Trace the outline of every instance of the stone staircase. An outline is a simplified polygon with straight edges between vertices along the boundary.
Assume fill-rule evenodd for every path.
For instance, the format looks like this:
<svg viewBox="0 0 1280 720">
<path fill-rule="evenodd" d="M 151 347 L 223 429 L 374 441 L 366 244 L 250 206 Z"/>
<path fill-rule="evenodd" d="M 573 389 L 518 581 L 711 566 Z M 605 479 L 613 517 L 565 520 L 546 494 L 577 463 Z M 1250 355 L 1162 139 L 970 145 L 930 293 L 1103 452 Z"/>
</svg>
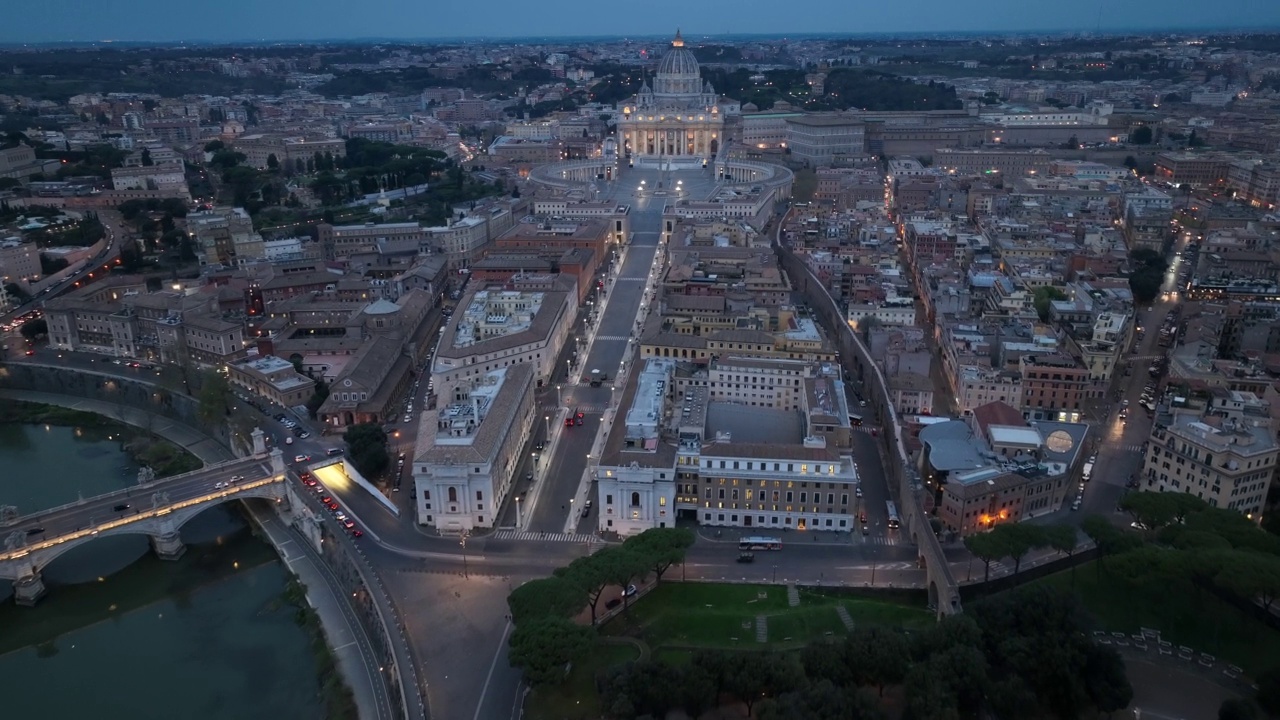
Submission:
<svg viewBox="0 0 1280 720">
<path fill-rule="evenodd" d="M 767 617 L 764 615 L 758 615 L 756 618 L 756 638 L 759 643 L 766 643 L 768 640 L 768 634 Z"/>
<path fill-rule="evenodd" d="M 838 605 L 836 609 L 837 614 L 847 631 L 852 631 L 854 627 L 854 623 L 846 608 L 842 605 Z"/>
<path fill-rule="evenodd" d="M 787 588 L 788 602 L 790 607 L 797 607 L 800 603 L 800 599 L 797 587 L 794 585 L 788 585 Z"/>
</svg>

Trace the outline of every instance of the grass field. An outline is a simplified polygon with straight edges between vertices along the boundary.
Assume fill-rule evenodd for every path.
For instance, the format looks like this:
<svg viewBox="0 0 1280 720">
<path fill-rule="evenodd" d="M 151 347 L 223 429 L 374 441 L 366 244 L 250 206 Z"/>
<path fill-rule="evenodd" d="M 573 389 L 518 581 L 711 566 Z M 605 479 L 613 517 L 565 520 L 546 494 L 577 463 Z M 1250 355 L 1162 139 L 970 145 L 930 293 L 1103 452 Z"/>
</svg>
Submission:
<svg viewBox="0 0 1280 720">
<path fill-rule="evenodd" d="M 588 656 L 575 664 L 565 682 L 558 687 L 540 688 L 530 696 L 525 708 L 529 720 L 593 720 L 602 716 L 594 681 L 596 673 L 601 670 L 638 659 L 639 651 L 635 646 L 607 644 L 601 642 L 596 645 Z"/>
<path fill-rule="evenodd" d="M 854 623 L 909 627 L 925 626 L 933 622 L 933 615 L 926 610 L 888 602 L 802 592 L 800 606 L 789 607 L 786 588 L 777 586 L 669 582 L 660 585 L 634 605 L 628 613 L 617 617 L 602 628 L 604 634 L 633 636 L 645 641 L 660 658 L 667 649 L 711 648 L 730 649 L 796 648 L 816 638 L 845 635 L 847 631 L 837 612 L 839 606 L 845 607 Z M 767 642 L 758 641 L 756 625 L 759 615 L 766 618 Z"/>
<path fill-rule="evenodd" d="M 1104 569 L 1099 575 L 1095 562 L 1076 568 L 1074 590 L 1102 630 L 1135 633 L 1141 628 L 1159 629 L 1164 640 L 1210 654 L 1241 667 L 1251 676 L 1268 667 L 1280 665 L 1280 632 L 1221 601 L 1206 591 L 1198 591 L 1188 583 L 1162 583 L 1158 585 L 1134 585 L 1110 575 Z M 1072 581 L 1070 572 L 1062 572 L 1036 581 L 1071 591 Z"/>
</svg>

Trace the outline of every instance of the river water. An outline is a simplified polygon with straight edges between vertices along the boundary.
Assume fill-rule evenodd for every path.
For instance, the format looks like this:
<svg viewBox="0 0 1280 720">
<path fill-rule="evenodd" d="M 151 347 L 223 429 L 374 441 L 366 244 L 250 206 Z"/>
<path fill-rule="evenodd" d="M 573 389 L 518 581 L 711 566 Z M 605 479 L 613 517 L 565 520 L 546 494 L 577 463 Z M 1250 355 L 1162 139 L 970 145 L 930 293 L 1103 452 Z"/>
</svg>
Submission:
<svg viewBox="0 0 1280 720">
<path fill-rule="evenodd" d="M 75 548 L 54 561 L 41 573 L 49 592 L 34 609 L 14 605 L 9 584 L 0 581 L 0 683 L 6 717 L 227 720 L 314 720 L 324 715 L 308 633 L 294 622 L 294 610 L 279 600 L 288 576 L 271 548 L 251 534 L 238 510 L 231 505 L 209 509 L 181 528 L 187 552 L 177 563 L 156 560 L 145 536 L 109 537 Z M 137 469 L 108 430 L 0 423 L 0 505 L 15 505 L 25 514 L 136 483 Z"/>
</svg>

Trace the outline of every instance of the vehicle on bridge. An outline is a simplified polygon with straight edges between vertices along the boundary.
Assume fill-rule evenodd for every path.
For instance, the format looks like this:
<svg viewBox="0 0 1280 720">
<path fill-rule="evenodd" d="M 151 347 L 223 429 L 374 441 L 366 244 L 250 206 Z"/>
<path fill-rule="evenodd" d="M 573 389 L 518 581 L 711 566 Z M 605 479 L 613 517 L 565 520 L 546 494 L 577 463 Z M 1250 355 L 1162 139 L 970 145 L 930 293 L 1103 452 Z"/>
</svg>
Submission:
<svg viewBox="0 0 1280 720">
<path fill-rule="evenodd" d="M 755 536 L 753 537 L 745 537 L 740 540 L 739 545 L 740 551 L 775 550 L 781 550 L 782 546 L 782 541 L 780 538 Z"/>
<path fill-rule="evenodd" d="M 889 529 L 898 529 L 900 526 L 900 519 L 895 504 L 891 501 L 886 501 L 887 519 L 887 525 Z"/>
</svg>

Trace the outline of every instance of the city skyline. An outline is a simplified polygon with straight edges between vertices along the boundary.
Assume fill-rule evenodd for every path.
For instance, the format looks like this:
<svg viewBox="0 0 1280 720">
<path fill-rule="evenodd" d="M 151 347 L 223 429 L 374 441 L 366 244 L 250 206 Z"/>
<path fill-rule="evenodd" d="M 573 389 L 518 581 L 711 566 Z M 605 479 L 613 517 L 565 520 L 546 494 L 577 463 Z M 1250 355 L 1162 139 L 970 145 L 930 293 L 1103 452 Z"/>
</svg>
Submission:
<svg viewBox="0 0 1280 720">
<path fill-rule="evenodd" d="M 488 13 L 457 4 L 429 8 L 402 0 L 384 0 L 355 13 L 335 0 L 318 0 L 304 4 L 296 0 L 267 4 L 228 0 L 216 16 L 178 14 L 160 0 L 135 0 L 124 14 L 114 2 L 86 6 L 69 0 L 52 0 L 42 13 L 0 30 L 0 43 L 116 42 L 261 42 L 384 39 L 404 40 L 494 38 L 650 37 L 668 35 L 680 26 L 692 40 L 705 36 L 768 34 L 828 35 L 962 33 L 1183 31 L 1221 28 L 1264 30 L 1280 27 L 1280 5 L 1247 0 L 1211 5 L 1185 0 L 1137 0 L 1120 7 L 1101 5 L 1082 6 L 1037 0 L 1030 3 L 996 0 L 959 4 L 930 0 L 910 6 L 879 5 L 853 6 L 828 0 L 813 0 L 802 15 L 780 24 L 771 7 L 758 0 L 739 2 L 712 0 L 692 6 L 670 0 L 655 0 L 640 17 L 620 24 L 618 16 L 578 0 L 552 0 L 534 7 L 508 0 L 498 0 Z"/>
</svg>

